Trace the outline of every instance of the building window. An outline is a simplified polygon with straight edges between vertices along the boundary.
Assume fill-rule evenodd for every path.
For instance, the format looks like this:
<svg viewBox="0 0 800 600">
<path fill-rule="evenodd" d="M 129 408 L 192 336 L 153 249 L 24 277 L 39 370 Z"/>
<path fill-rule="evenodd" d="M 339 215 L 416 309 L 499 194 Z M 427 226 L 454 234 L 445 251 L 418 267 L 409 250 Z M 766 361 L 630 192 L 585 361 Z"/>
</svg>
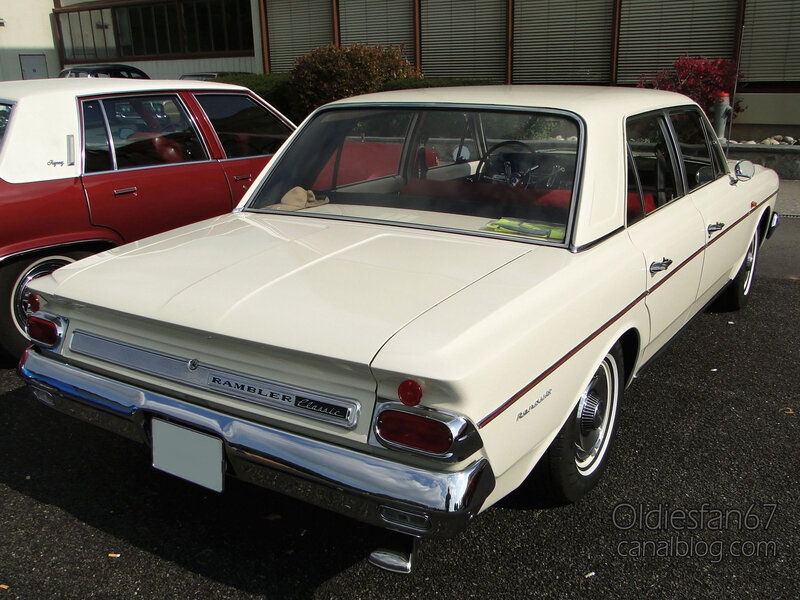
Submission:
<svg viewBox="0 0 800 600">
<path fill-rule="evenodd" d="M 57 11 L 57 19 L 65 62 L 154 57 L 174 57 L 192 53 L 200 53 L 208 55 L 252 54 L 254 49 L 250 0 L 171 0 L 120 6 L 109 6 L 92 9 Z"/>
</svg>

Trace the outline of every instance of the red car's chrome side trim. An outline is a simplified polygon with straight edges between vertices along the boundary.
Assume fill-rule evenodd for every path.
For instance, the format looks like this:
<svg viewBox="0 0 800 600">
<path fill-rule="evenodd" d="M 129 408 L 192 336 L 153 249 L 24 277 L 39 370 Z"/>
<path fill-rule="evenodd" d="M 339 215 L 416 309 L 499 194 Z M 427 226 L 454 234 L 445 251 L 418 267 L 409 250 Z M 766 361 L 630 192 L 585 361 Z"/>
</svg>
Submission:
<svg viewBox="0 0 800 600">
<path fill-rule="evenodd" d="M 483 428 L 510 407 L 547 377 L 551 374 L 628 312 L 635 306 L 656 290 L 685 266 L 702 254 L 705 250 L 722 236 L 741 223 L 760 208 L 778 193 L 775 192 L 759 203 L 728 227 L 693 253 L 673 270 L 648 290 L 646 290 L 628 305 L 548 368 L 501 405 L 478 422 L 478 429 Z"/>
</svg>

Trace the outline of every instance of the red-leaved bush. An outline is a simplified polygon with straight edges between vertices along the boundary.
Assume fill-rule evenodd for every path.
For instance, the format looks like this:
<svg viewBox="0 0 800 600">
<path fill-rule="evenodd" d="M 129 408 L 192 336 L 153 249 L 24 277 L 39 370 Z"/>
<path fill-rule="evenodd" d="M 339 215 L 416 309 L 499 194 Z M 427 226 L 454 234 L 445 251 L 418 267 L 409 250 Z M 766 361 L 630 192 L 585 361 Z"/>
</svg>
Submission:
<svg viewBox="0 0 800 600">
<path fill-rule="evenodd" d="M 683 56 L 677 59 L 669 69 L 664 69 L 658 72 L 652 78 L 644 74 L 640 77 L 638 87 L 648 87 L 681 93 L 687 95 L 699 104 L 709 116 L 713 106 L 722 91 L 733 97 L 736 82 L 739 75 L 734 61 L 730 59 Z M 742 110 L 737 101 L 733 106 L 734 114 Z"/>
</svg>

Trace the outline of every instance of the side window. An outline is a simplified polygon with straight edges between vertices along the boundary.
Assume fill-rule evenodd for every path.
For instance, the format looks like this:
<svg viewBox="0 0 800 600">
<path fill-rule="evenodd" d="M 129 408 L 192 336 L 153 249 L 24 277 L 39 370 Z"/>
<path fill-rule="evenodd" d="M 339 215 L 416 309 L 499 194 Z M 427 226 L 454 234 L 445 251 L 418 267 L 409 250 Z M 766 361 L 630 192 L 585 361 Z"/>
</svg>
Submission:
<svg viewBox="0 0 800 600">
<path fill-rule="evenodd" d="M 342 136 L 330 153 L 314 184 L 314 189 L 333 189 L 339 186 L 378 179 L 399 174 L 404 141 L 411 121 L 411 112 L 380 112 L 372 115 L 361 115 L 354 113 L 351 120 L 341 122 L 340 127 Z M 425 155 L 421 153 L 419 159 L 424 161 Z"/>
<path fill-rule="evenodd" d="M 11 112 L 12 106 L 11 104 L 0 104 L 0 144 L 2 141 L 4 136 Z"/>
<path fill-rule="evenodd" d="M 643 218 L 645 214 L 644 197 L 642 193 L 634 160 L 630 147 L 627 148 L 628 162 L 627 191 L 627 224 L 630 225 Z M 652 194 L 650 200 L 652 205 Z"/>
<path fill-rule="evenodd" d="M 113 169 L 112 156 L 107 132 L 102 114 L 99 100 L 83 102 L 84 173 L 108 171 Z"/>
<path fill-rule="evenodd" d="M 675 167 L 674 158 L 669 148 L 666 124 L 661 114 L 650 114 L 628 119 L 626 123 L 626 139 L 633 157 L 633 162 L 641 189 L 642 199 L 646 214 L 680 196 L 677 176 L 678 171 Z"/>
<path fill-rule="evenodd" d="M 478 160 L 480 156 L 475 134 L 477 126 L 474 116 L 466 112 L 441 111 L 428 113 L 421 125 L 419 133 L 419 141 L 415 157 L 415 177 L 421 178 L 428 177 L 434 177 L 433 173 L 427 174 L 429 170 L 456 164 L 463 164 Z M 470 175 L 470 169 L 465 164 L 464 175 Z M 447 170 L 450 174 L 453 170 Z"/>
<path fill-rule="evenodd" d="M 207 115 L 218 136 L 228 159 L 274 154 L 291 133 L 291 128 L 275 116 L 267 109 L 246 95 L 238 94 L 198 94 L 196 98 Z"/>
<path fill-rule="evenodd" d="M 186 111 L 174 95 L 159 95 L 103 99 L 102 104 L 110 130 L 118 169 L 149 166 L 205 160 L 207 155 L 200 139 Z"/>
<path fill-rule="evenodd" d="M 690 192 L 714 180 L 723 174 L 719 172 L 719 165 L 716 165 L 712 158 L 712 151 L 707 138 L 700 113 L 694 109 L 671 113 L 670 118 L 680 149 L 687 179 L 687 191 Z"/>
</svg>

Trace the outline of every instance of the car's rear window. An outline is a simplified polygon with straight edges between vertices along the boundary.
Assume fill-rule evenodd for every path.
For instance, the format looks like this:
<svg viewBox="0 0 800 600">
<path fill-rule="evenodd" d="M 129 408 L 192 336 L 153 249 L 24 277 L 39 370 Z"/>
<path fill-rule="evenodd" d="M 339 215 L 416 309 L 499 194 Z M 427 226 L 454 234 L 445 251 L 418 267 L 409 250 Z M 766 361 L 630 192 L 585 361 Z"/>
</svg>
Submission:
<svg viewBox="0 0 800 600">
<path fill-rule="evenodd" d="M 0 143 L 1 145 L 11 113 L 12 105 L 8 104 L 0 103 Z"/>
<path fill-rule="evenodd" d="M 521 237 L 532 240 L 564 243 L 570 215 L 580 147 L 580 125 L 574 117 L 556 112 L 538 111 L 385 107 L 381 108 L 345 108 L 323 111 L 308 123 L 276 162 L 267 179 L 246 208 L 250 210 L 275 210 L 327 216 L 333 218 L 353 218 Z"/>
</svg>

